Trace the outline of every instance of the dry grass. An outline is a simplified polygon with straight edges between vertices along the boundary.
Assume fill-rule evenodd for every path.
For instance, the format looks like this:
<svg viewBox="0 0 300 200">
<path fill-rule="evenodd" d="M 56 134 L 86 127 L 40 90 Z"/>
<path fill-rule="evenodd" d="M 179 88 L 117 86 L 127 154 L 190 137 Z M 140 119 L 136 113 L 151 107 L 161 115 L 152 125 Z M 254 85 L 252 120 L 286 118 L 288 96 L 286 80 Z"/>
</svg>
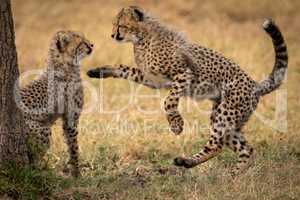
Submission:
<svg viewBox="0 0 300 200">
<path fill-rule="evenodd" d="M 81 161 L 87 166 L 83 169 L 83 178 L 73 182 L 69 190 L 63 193 L 57 192 L 58 199 L 69 198 L 70 194 L 79 199 L 229 199 L 279 199 L 298 199 L 300 195 L 300 166 L 299 107 L 300 99 L 298 83 L 300 79 L 300 41 L 299 37 L 300 27 L 298 20 L 300 16 L 300 1 L 292 0 L 251 0 L 203 1 L 189 0 L 184 3 L 178 1 L 138 0 L 134 1 L 74 0 L 57 1 L 49 0 L 13 0 L 13 5 L 16 28 L 17 44 L 21 72 L 43 68 L 49 40 L 55 31 L 62 29 L 70 29 L 82 31 L 95 43 L 96 49 L 92 57 L 83 63 L 82 78 L 91 86 L 86 88 L 86 103 L 94 112 L 84 114 L 81 119 L 79 140 L 80 140 Z M 226 174 L 235 161 L 235 157 L 231 152 L 227 151 L 221 156 L 191 170 L 181 170 L 172 166 L 172 159 L 176 156 L 183 154 L 189 155 L 198 151 L 207 138 L 209 102 L 196 103 L 185 99 L 180 107 L 188 125 L 181 137 L 175 137 L 169 132 L 163 112 L 160 108 L 161 98 L 155 97 L 156 91 L 135 85 L 131 89 L 128 82 L 120 80 L 106 80 L 102 82 L 88 79 L 85 72 L 92 67 L 107 64 L 121 63 L 133 65 L 132 47 L 128 45 L 118 45 L 110 39 L 111 25 L 112 18 L 121 7 L 130 4 L 136 4 L 148 9 L 167 23 L 187 32 L 191 39 L 203 45 L 220 51 L 237 62 L 257 80 L 263 79 L 271 70 L 274 60 L 272 45 L 270 40 L 262 30 L 260 25 L 265 17 L 273 17 L 280 26 L 287 40 L 290 58 L 289 72 L 287 80 L 281 90 L 263 98 L 257 111 L 245 128 L 246 136 L 256 149 L 256 160 L 248 172 L 234 181 Z M 60 174 L 67 156 L 59 121 L 53 129 L 52 147 L 49 154 L 51 166 Z M 285 110 L 278 111 L 279 105 L 284 108 L 285 99 L 287 99 L 287 129 L 282 132 L 275 131 L 274 127 L 284 126 Z M 100 112 L 100 104 L 106 110 L 117 110 L 123 108 L 121 112 L 115 113 Z M 146 114 L 140 110 L 156 110 L 156 114 Z M 259 116 L 269 119 L 271 124 L 264 124 Z M 103 87 L 104 94 L 100 96 L 99 86 Z M 92 98 L 92 91 L 97 91 L 96 98 Z M 287 98 L 280 98 L 287 91 Z M 160 95 L 165 97 L 165 91 Z"/>
</svg>

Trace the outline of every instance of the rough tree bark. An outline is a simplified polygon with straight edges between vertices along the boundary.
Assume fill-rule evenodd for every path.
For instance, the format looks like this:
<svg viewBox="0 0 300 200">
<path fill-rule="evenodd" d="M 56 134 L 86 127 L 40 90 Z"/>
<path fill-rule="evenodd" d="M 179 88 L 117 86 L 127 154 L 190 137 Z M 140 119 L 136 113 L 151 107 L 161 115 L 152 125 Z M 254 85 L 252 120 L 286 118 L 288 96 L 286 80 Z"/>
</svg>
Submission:
<svg viewBox="0 0 300 200">
<path fill-rule="evenodd" d="M 0 166 L 8 162 L 14 162 L 21 167 L 28 163 L 27 149 L 26 144 L 26 138 L 24 133 L 25 127 L 23 117 L 14 100 L 14 87 L 19 75 L 17 59 L 17 55 L 15 41 L 14 26 L 10 0 L 0 0 Z"/>
</svg>

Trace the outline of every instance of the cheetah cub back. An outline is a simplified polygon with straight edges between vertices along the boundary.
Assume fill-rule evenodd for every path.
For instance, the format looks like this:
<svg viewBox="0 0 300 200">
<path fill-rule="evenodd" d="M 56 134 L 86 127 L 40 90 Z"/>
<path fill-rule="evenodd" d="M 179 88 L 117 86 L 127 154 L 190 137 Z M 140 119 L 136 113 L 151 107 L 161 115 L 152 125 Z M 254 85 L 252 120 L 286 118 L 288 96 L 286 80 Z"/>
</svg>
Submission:
<svg viewBox="0 0 300 200">
<path fill-rule="evenodd" d="M 81 34 L 71 31 L 58 31 L 51 41 L 47 61 L 47 69 L 37 79 L 21 89 L 18 103 L 24 114 L 25 120 L 29 128 L 28 133 L 31 150 L 30 151 L 30 157 L 33 163 L 39 162 L 50 146 L 51 127 L 58 118 L 62 118 L 63 122 L 63 131 L 66 142 L 68 146 L 69 156 L 69 163 L 72 167 L 71 174 L 77 176 L 80 174 L 78 166 L 78 146 L 77 139 L 78 129 L 77 131 L 78 122 L 83 105 L 83 89 L 80 74 L 80 61 L 91 54 L 93 49 L 93 44 Z"/>
</svg>

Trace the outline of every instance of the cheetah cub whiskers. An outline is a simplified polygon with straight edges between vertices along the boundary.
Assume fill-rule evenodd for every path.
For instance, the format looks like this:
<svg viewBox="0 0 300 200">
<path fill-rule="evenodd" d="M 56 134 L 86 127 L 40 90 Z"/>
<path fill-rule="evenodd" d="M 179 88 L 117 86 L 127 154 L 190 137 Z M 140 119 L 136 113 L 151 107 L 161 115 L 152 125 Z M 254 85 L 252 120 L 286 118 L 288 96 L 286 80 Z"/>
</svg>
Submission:
<svg viewBox="0 0 300 200">
<path fill-rule="evenodd" d="M 62 118 L 63 122 L 63 131 L 66 142 L 68 146 L 69 156 L 69 163 L 72 167 L 71 173 L 74 177 L 80 175 L 78 164 L 78 156 L 77 130 L 78 122 L 83 105 L 83 89 L 80 74 L 80 61 L 92 53 L 93 45 L 82 34 L 71 31 L 60 31 L 56 33 L 51 42 L 48 54 L 47 64 L 47 68 L 44 73 L 28 85 L 21 89 L 19 103 L 20 107 L 24 114 L 25 120 L 28 125 L 28 133 L 31 150 L 30 155 L 31 161 L 36 164 L 40 161 L 48 148 L 50 144 L 51 127 L 58 118 Z"/>
<path fill-rule="evenodd" d="M 259 101 L 260 97 L 271 92 L 280 86 L 285 76 L 288 64 L 287 48 L 282 35 L 279 29 L 272 20 L 265 20 L 263 27 L 273 40 L 276 60 L 272 73 L 266 79 L 260 83 L 256 82 L 248 75 L 233 61 L 224 57 L 222 54 L 210 49 L 196 44 L 189 41 L 179 33 L 161 23 L 156 19 L 142 9 L 134 6 L 121 9 L 113 23 L 113 39 L 122 42 L 129 42 L 133 43 L 134 49 L 134 55 L 137 66 L 137 68 L 121 65 L 115 67 L 105 66 L 100 68 L 89 70 L 88 75 L 94 78 L 105 78 L 110 77 L 127 79 L 153 88 L 170 87 L 170 91 L 165 101 L 164 105 L 167 117 L 171 130 L 176 134 L 180 134 L 183 129 L 184 122 L 178 110 L 179 101 L 181 97 L 188 96 L 199 100 L 204 99 L 209 99 L 213 102 L 213 106 L 211 116 L 211 137 L 203 149 L 198 153 L 190 157 L 179 157 L 174 160 L 175 165 L 190 168 L 204 162 L 220 153 L 225 145 L 238 154 L 238 163 L 236 169 L 239 170 L 246 168 L 250 158 L 253 154 L 253 149 L 246 140 L 242 132 L 242 128 L 256 108 Z"/>
</svg>

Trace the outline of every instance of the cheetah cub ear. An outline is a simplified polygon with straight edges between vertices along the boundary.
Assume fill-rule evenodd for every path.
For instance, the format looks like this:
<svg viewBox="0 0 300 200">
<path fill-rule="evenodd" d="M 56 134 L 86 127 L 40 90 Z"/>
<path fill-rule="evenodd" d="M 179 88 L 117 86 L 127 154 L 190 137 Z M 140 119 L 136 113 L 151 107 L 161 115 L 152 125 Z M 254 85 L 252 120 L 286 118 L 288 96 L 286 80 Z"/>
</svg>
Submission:
<svg viewBox="0 0 300 200">
<path fill-rule="evenodd" d="M 134 17 L 138 20 L 136 21 L 143 21 L 144 19 L 144 14 L 143 9 L 139 8 L 141 7 L 134 6 L 130 6 L 130 7 L 133 11 L 133 13 Z"/>
<path fill-rule="evenodd" d="M 68 35 L 66 31 L 60 31 L 57 33 L 57 37 L 56 46 L 59 51 L 59 52 L 63 53 L 66 48 L 70 42 L 69 33 Z"/>
</svg>

